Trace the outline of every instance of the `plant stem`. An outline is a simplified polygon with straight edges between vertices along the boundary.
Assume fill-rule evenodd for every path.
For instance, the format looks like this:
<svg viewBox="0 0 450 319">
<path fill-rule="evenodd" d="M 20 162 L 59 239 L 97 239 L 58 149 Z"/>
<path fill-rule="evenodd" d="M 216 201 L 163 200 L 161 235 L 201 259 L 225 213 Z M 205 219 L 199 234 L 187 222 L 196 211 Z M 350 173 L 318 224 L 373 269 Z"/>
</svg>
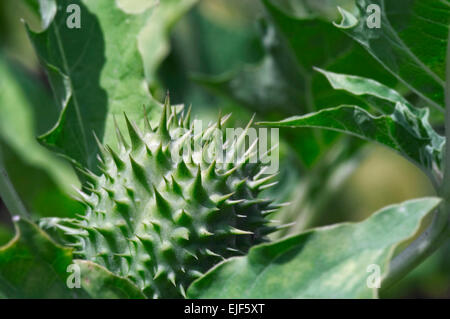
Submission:
<svg viewBox="0 0 450 319">
<path fill-rule="evenodd" d="M 11 215 L 18 215 L 22 217 L 28 217 L 29 215 L 27 210 L 25 206 L 16 191 L 9 177 L 4 165 L 2 156 L 1 145 L 0 148 L 0 195 L 7 208 Z"/>
<path fill-rule="evenodd" d="M 445 96 L 445 127 L 446 145 L 445 149 L 443 181 L 438 190 L 439 194 L 443 199 L 443 202 L 438 210 L 434 212 L 433 219 L 429 227 L 403 251 L 393 258 L 390 264 L 389 272 L 383 280 L 382 290 L 384 290 L 396 282 L 413 269 L 429 256 L 449 238 L 450 234 L 450 147 L 448 147 L 450 139 L 450 32 L 449 35 L 447 45 Z"/>
</svg>

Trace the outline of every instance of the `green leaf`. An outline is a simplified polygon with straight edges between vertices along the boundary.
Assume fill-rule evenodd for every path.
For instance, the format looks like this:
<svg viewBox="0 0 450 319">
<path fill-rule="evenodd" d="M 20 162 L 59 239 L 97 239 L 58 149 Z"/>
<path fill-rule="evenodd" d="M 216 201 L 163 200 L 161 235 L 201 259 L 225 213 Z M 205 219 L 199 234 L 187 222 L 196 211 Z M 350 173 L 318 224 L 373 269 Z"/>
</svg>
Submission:
<svg viewBox="0 0 450 319">
<path fill-rule="evenodd" d="M 29 30 L 29 36 L 40 58 L 45 66 L 59 107 L 61 111 L 57 124 L 47 133 L 40 137 L 41 142 L 77 163 L 97 171 L 97 156 L 98 151 L 93 132 L 105 143 L 111 143 L 114 139 L 113 115 L 120 115 L 119 126 L 126 127 L 122 114 L 125 110 L 128 117 L 139 123 L 143 122 L 143 105 L 150 106 L 150 112 L 159 113 L 161 109 L 160 104 L 151 98 L 146 85 L 142 60 L 138 47 L 138 36 L 149 20 L 152 8 L 138 14 L 127 14 L 110 0 L 86 1 L 63 0 L 58 2 L 58 9 L 52 22 L 40 33 Z M 69 28 L 65 22 L 74 13 L 66 12 L 68 4 L 76 4 L 80 6 L 80 18 L 81 28 Z"/>
<path fill-rule="evenodd" d="M 437 159 L 432 157 L 428 149 L 431 142 L 431 137 L 427 135 L 421 122 L 429 115 L 425 109 L 419 116 L 414 114 L 403 104 L 396 105 L 393 115 L 382 115 L 376 116 L 357 106 L 347 105 L 326 109 L 313 113 L 302 116 L 296 116 L 277 122 L 261 122 L 257 124 L 281 127 L 308 127 L 328 129 L 353 135 L 368 140 L 377 142 L 391 148 L 406 157 L 413 162 L 430 170 Z"/>
<path fill-rule="evenodd" d="M 61 184 L 69 184 L 74 181 L 70 174 L 70 170 L 66 168 L 41 146 L 36 141 L 35 136 L 44 126 L 48 124 L 49 118 L 54 120 L 57 110 L 51 99 L 46 93 L 44 88 L 39 82 L 35 81 L 31 78 L 31 74 L 27 74 L 16 65 L 6 59 L 3 54 L 0 54 L 0 137 L 6 142 L 22 157 L 26 159 L 28 163 L 48 169 L 55 179 L 61 181 Z M 39 126 L 36 122 L 41 122 Z"/>
<path fill-rule="evenodd" d="M 333 130 L 357 136 L 361 138 L 379 143 L 391 148 L 404 156 L 422 168 L 430 175 L 441 166 L 442 158 L 442 150 L 446 140 L 434 131 L 428 120 L 429 112 L 426 108 L 421 109 L 415 108 L 396 91 L 376 81 L 361 77 L 328 72 L 319 69 L 327 78 L 335 89 L 342 90 L 363 98 L 369 105 L 379 109 L 381 115 L 375 115 L 360 107 L 352 105 L 342 105 L 337 107 L 324 109 L 320 111 L 301 116 L 296 116 L 277 122 L 260 122 L 261 125 L 297 127 L 313 127 Z"/>
<path fill-rule="evenodd" d="M 369 266 L 374 265 L 380 267 L 380 275 L 384 276 L 388 271 L 389 263 L 397 246 L 416 234 L 424 217 L 435 209 L 441 201 L 437 198 L 422 198 L 386 207 L 362 222 L 340 224 L 316 229 L 272 243 L 261 245 L 251 248 L 247 256 L 230 259 L 220 264 L 192 284 L 188 290 L 188 297 L 193 298 L 368 298 L 377 296 L 377 288 L 368 288 L 367 281 L 371 274 Z"/>
<path fill-rule="evenodd" d="M 71 167 L 37 142 L 35 136 L 50 127 L 52 120 L 56 119 L 57 113 L 56 107 L 40 82 L 11 61 L 7 59 L 0 52 L 0 155 L 3 168 L 8 175 L 11 184 L 23 202 L 24 207 L 31 212 L 40 216 L 56 215 L 61 216 L 73 216 L 73 210 L 80 206 L 66 194 L 72 191 L 70 187 L 79 183 Z M 11 196 L 0 191 L 5 202 L 9 201 Z M 20 214 L 17 210 L 11 214 Z"/>
<path fill-rule="evenodd" d="M 397 103 L 401 103 L 409 106 L 412 108 L 407 100 L 395 90 L 372 79 L 366 78 L 359 76 L 338 73 L 326 71 L 316 67 L 315 69 L 326 77 L 333 89 L 346 91 L 356 96 L 364 97 L 363 101 L 372 106 L 380 109 L 384 112 L 392 112 L 393 106 Z M 387 108 L 379 105 L 384 101 L 387 101 L 389 105 Z M 371 98 L 376 98 L 376 100 L 371 100 Z"/>
<path fill-rule="evenodd" d="M 14 238 L 4 246 L 0 247 L 0 295 L 6 298 L 145 298 L 140 290 L 131 282 L 127 279 L 116 276 L 101 266 L 88 261 L 73 260 L 72 249 L 61 246 L 52 241 L 44 231 L 34 224 L 22 218 L 16 218 L 15 224 L 16 228 L 16 233 Z M 71 275 L 76 273 L 67 267 L 74 264 L 79 265 L 80 287 L 69 288 L 67 283 L 72 281 Z"/>
<path fill-rule="evenodd" d="M 82 291 L 68 289 L 66 285 L 66 279 L 69 274 L 66 269 L 72 262 L 72 254 L 70 249 L 57 245 L 41 230 L 35 225 L 22 218 L 16 222 L 16 234 L 13 240 L 6 245 L 0 248 L 0 292 L 9 298 L 66 298 L 87 297 Z"/>
<path fill-rule="evenodd" d="M 448 28 L 450 21 L 450 7 L 447 2 L 438 0 L 423 1 L 419 0 L 401 0 L 395 1 L 373 0 L 358 0 L 359 15 L 354 15 L 341 8 L 342 20 L 338 26 L 357 41 L 388 70 L 412 90 L 420 96 L 430 105 L 440 109 L 444 109 L 445 58 L 447 48 Z M 370 28 L 367 23 L 374 11 L 366 10 L 370 4 L 378 5 L 381 9 L 381 28 Z"/>
<path fill-rule="evenodd" d="M 425 130 L 430 140 L 429 151 L 435 159 L 439 168 L 442 160 L 442 153 L 445 143 L 445 137 L 438 135 L 429 122 L 427 108 L 418 109 L 396 91 L 374 80 L 352 75 L 341 74 L 330 72 L 315 68 L 325 76 L 334 89 L 339 90 L 343 90 L 358 97 L 368 105 L 376 109 L 385 114 L 393 113 L 395 109 L 395 105 L 398 103 L 405 105 L 411 112 L 421 119 L 421 124 Z"/>
<path fill-rule="evenodd" d="M 176 21 L 198 2 L 198 0 L 166 0 L 160 2 L 157 7 L 154 8 L 150 23 L 147 24 L 139 36 L 139 48 L 143 58 L 146 78 L 148 83 L 152 86 L 155 85 L 157 70 L 159 66 L 170 50 L 169 35 L 169 31 Z"/>
</svg>

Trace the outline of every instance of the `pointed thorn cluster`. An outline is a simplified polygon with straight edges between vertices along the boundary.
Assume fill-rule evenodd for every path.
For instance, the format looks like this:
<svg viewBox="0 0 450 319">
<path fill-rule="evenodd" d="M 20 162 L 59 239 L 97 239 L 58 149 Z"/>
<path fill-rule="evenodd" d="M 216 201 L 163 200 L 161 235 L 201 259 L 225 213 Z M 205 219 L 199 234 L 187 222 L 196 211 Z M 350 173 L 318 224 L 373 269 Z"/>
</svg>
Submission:
<svg viewBox="0 0 450 319">
<path fill-rule="evenodd" d="M 87 170 L 79 168 L 79 173 L 87 180 L 82 191 L 78 191 L 78 200 L 85 205 L 85 212 L 70 224 L 59 227 L 71 239 L 71 245 L 76 248 L 79 256 L 99 263 L 114 273 L 132 280 L 149 298 L 186 297 L 185 287 L 213 266 L 224 259 L 245 254 L 251 246 L 268 241 L 266 235 L 283 226 L 271 226 L 266 218 L 281 206 L 273 204 L 271 200 L 258 198 L 259 191 L 273 185 L 275 175 L 267 175 L 262 164 L 251 164 L 249 160 L 253 153 L 256 143 L 248 148 L 239 163 L 205 162 L 194 162 L 191 155 L 176 162 L 171 154 L 179 154 L 184 146 L 200 142 L 203 147 L 203 155 L 210 155 L 210 143 L 215 129 L 221 130 L 229 116 L 220 116 L 217 122 L 212 124 L 200 134 L 194 136 L 191 121 L 191 107 L 179 115 L 166 97 L 158 127 L 152 128 L 146 114 L 143 120 L 145 131 L 141 131 L 125 114 L 124 119 L 128 132 L 126 137 L 122 134 L 118 121 L 114 118 L 117 148 L 103 145 L 95 135 L 99 149 L 99 176 Z M 241 145 L 252 122 L 251 120 L 238 140 L 225 142 L 226 146 Z M 183 129 L 181 136 L 177 133 Z"/>
</svg>

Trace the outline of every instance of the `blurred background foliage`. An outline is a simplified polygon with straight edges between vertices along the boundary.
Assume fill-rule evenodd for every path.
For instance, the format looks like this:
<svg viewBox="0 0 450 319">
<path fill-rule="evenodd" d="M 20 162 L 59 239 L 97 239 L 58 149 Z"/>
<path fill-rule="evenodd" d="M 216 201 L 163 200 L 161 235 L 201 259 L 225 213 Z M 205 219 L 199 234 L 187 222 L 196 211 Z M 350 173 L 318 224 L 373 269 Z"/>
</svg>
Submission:
<svg viewBox="0 0 450 319">
<path fill-rule="evenodd" d="M 335 29 L 330 22 L 337 19 L 337 4 L 354 11 L 353 0 L 337 0 L 190 0 L 178 11 L 154 12 L 154 19 L 168 19 L 165 23 L 168 45 L 158 52 L 161 61 L 147 77 L 151 77 L 149 88 L 155 98 L 162 101 L 168 89 L 173 103 L 192 104 L 195 115 L 200 118 L 213 120 L 217 118 L 219 109 L 222 113 L 233 112 L 231 125 L 244 126 L 255 112 L 257 119 L 273 120 L 351 101 L 355 98 L 331 90 L 326 81 L 312 70 L 312 65 L 336 72 L 372 77 L 403 92 L 408 99 L 418 101 L 359 46 Z M 284 231 L 281 235 L 298 232 L 307 228 L 345 221 L 360 221 L 384 206 L 413 198 L 435 194 L 432 187 L 425 176 L 413 165 L 387 149 L 329 132 L 301 129 L 303 130 L 280 130 L 280 182 L 273 191 L 277 199 L 292 202 L 289 206 L 279 212 L 276 218 L 284 222 L 295 222 L 294 226 Z M 14 185 L 28 210 L 37 216 L 71 216 L 81 209 L 71 197 L 71 186 L 79 186 L 76 175 L 68 163 L 39 144 L 35 137 L 45 132 L 55 123 L 58 115 L 45 74 L 40 67 L 24 28 L 22 18 L 33 26 L 39 24 L 24 0 L 0 1 L 0 156 Z M 450 244 L 440 250 L 383 296 L 390 298 L 419 297 L 450 297 Z M 12 236 L 10 217 L 4 205 L 0 205 L 0 244 L 7 242 Z M 117 1 L 131 12 L 150 5 L 148 1 L 132 0 Z M 441 118 L 434 117 L 435 124 L 439 125 Z"/>
</svg>

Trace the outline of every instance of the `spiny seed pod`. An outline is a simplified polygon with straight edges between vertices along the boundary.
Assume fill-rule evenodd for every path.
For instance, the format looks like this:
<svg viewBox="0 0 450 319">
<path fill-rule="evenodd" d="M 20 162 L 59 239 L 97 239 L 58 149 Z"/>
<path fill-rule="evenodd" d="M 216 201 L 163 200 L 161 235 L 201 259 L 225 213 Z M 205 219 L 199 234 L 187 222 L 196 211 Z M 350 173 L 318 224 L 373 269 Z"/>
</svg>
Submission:
<svg viewBox="0 0 450 319">
<path fill-rule="evenodd" d="M 83 170 L 89 182 L 79 194 L 86 208 L 86 212 L 68 226 L 60 225 L 81 258 L 93 261 L 104 266 L 112 272 L 130 279 L 150 298 L 173 298 L 185 296 L 185 290 L 191 282 L 213 266 L 224 259 L 246 253 L 251 246 L 267 241 L 265 236 L 278 228 L 270 225 L 265 217 L 279 208 L 269 200 L 257 198 L 260 190 L 270 186 L 273 175 L 264 176 L 264 168 L 260 163 L 251 163 L 252 147 L 243 152 L 239 159 L 232 162 L 222 161 L 205 162 L 193 153 L 175 160 L 174 155 L 178 155 L 189 146 L 191 150 L 195 143 L 200 143 L 202 152 L 212 153 L 213 139 L 212 133 L 216 128 L 220 133 L 226 117 L 221 118 L 197 135 L 194 131 L 189 114 L 179 115 L 171 108 L 167 97 L 158 128 L 152 129 L 147 119 L 145 131 L 141 132 L 125 115 L 130 141 L 126 140 L 117 128 L 118 149 L 113 151 L 112 147 L 99 145 L 102 155 L 100 168 L 103 173 L 100 177 L 88 171 Z M 240 148 L 245 141 L 246 129 L 239 138 L 226 142 L 220 151 Z"/>
</svg>

